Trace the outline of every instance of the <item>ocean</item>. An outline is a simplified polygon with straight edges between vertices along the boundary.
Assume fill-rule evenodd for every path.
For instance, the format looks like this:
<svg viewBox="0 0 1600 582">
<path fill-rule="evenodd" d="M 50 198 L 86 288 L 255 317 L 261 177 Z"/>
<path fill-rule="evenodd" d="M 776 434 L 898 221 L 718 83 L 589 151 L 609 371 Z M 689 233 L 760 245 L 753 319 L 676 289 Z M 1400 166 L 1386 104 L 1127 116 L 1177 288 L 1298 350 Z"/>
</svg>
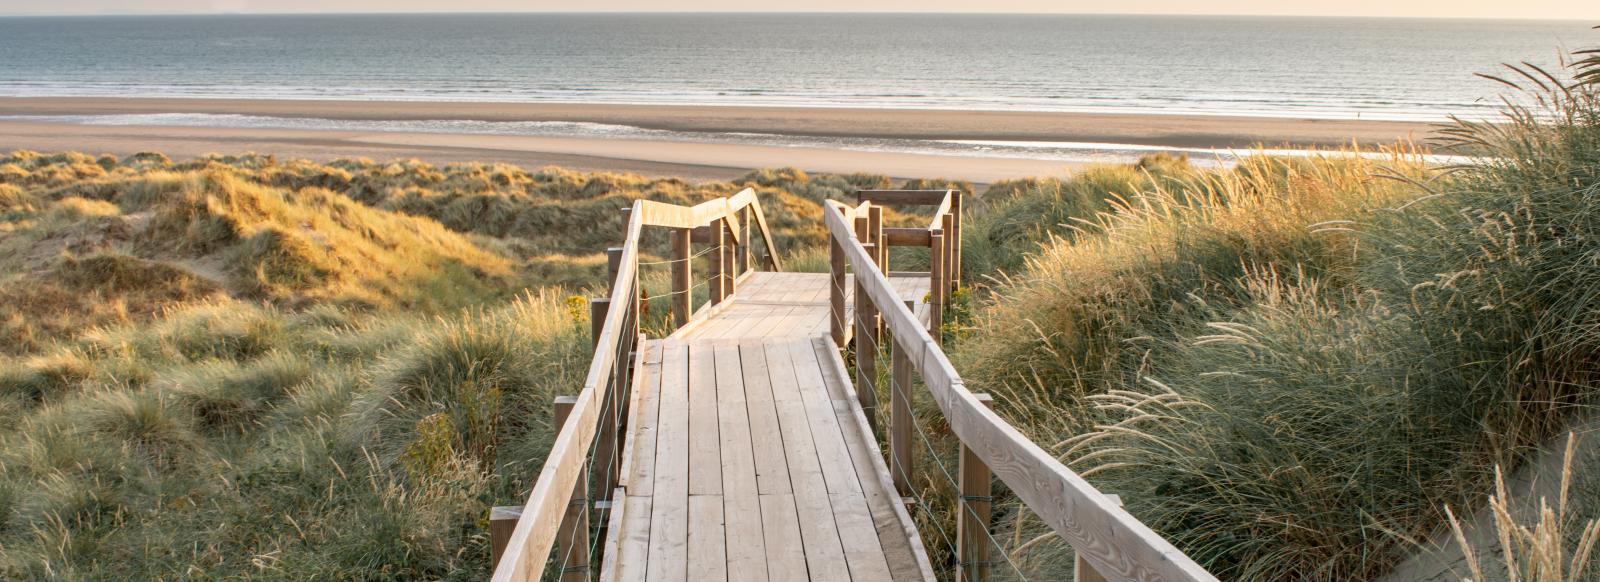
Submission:
<svg viewBox="0 0 1600 582">
<path fill-rule="evenodd" d="M 1594 42 L 1584 22 L 1042 15 L 758 14 L 419 14 L 411 15 L 279 15 L 20 17 L 0 18 L 0 96 L 108 96 L 720 104 L 1255 115 L 1342 119 L 1440 120 L 1449 114 L 1479 118 L 1494 111 L 1497 85 L 1473 76 L 1510 60 L 1554 64 L 1560 48 Z"/>
</svg>

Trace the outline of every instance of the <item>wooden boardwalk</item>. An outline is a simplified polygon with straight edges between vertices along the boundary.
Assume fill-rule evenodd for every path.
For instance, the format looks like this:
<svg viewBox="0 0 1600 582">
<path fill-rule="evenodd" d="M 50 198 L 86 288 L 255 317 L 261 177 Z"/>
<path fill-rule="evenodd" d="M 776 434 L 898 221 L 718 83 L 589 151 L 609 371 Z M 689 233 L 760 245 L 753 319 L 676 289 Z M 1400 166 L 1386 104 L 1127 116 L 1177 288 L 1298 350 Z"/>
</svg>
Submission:
<svg viewBox="0 0 1600 582">
<path fill-rule="evenodd" d="M 663 340 L 645 342 L 643 375 L 631 409 L 622 481 L 625 508 L 608 546 L 617 549 L 603 580 L 699 581 L 704 580 L 930 580 L 933 576 L 923 545 L 897 495 L 828 329 L 828 274 L 752 273 L 728 305 L 699 324 Z M 926 293 L 927 279 L 903 277 L 904 296 L 913 302 Z"/>
<path fill-rule="evenodd" d="M 798 338 L 824 336 L 829 334 L 829 275 L 824 273 L 751 272 L 739 285 L 733 300 L 713 316 L 696 322 L 673 335 L 685 339 L 738 339 L 768 337 L 791 337 Z M 915 306 L 914 310 L 922 321 L 927 322 L 929 278 L 925 273 L 895 274 L 889 279 L 901 298 Z M 853 277 L 846 276 L 846 316 L 853 316 Z"/>
<path fill-rule="evenodd" d="M 1074 549 L 1076 580 L 1216 582 L 1204 569 L 990 409 L 992 397 L 969 390 L 943 351 L 946 308 L 961 279 L 961 195 L 955 190 L 869 190 L 857 192 L 858 206 L 823 200 L 830 263 L 827 273 L 785 273 L 756 193 L 750 189 L 688 207 L 637 199 L 628 209 L 622 246 L 608 249 L 611 289 L 605 297 L 589 300 L 594 350 L 581 392 L 552 402 L 557 434 L 524 505 L 494 507 L 489 520 L 495 582 L 684 581 L 988 581 L 992 574 L 1029 578 L 1008 556 L 1033 544 L 994 540 L 995 480 L 1005 483 L 1006 511 L 1038 520 Z M 669 234 L 672 333 L 657 340 L 645 334 L 639 239 L 646 226 Z M 954 446 L 955 472 L 918 470 L 919 449 L 937 445 L 918 430 L 918 412 L 935 408 Z M 935 207 L 927 227 L 885 227 L 884 204 Z M 890 272 L 890 246 L 926 248 L 928 273 Z M 923 523 L 956 522 L 922 538 L 907 510 L 913 502 Z M 703 257 L 706 303 L 694 308 L 697 257 Z M 930 507 L 925 496 L 940 490 L 952 496 L 951 514 Z M 852 344 L 854 367 L 848 372 L 842 347 Z M 753 256 L 758 236 L 766 256 Z"/>
</svg>

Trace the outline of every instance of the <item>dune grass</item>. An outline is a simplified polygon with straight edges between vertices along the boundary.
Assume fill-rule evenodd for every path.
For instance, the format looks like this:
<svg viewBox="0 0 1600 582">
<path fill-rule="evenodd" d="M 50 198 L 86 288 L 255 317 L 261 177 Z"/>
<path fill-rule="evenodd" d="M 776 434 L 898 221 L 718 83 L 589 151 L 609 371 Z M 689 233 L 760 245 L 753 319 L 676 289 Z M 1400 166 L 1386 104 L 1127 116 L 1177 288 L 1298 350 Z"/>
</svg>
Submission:
<svg viewBox="0 0 1600 582">
<path fill-rule="evenodd" d="M 955 356 L 971 387 L 997 394 L 999 411 L 1105 491 L 1120 494 L 1132 512 L 1225 580 L 1342 580 L 1374 578 L 1404 558 L 1413 543 L 1446 525 L 1445 506 L 1477 507 L 1491 490 L 1495 463 L 1514 468 L 1527 452 L 1595 403 L 1595 264 L 1600 185 L 1600 87 L 1580 81 L 1600 69 L 1592 60 L 1569 69 L 1565 81 L 1525 68 L 1517 78 L 1530 89 L 1500 124 L 1460 124 L 1451 146 L 1484 161 L 1440 172 L 1401 147 L 1384 160 L 1252 158 L 1223 173 L 1104 170 L 1046 187 L 1031 184 L 972 228 L 968 245 L 1043 242 L 993 290 Z M 1039 564 L 1044 576 L 1061 575 L 1060 544 L 1036 539 L 1023 521 L 1010 548 L 1017 561 Z M 1031 214 L 1061 213 L 1070 227 L 1043 235 L 1006 222 L 1009 207 Z"/>
<path fill-rule="evenodd" d="M 487 508 L 520 500 L 538 473 L 551 439 L 550 399 L 578 389 L 590 359 L 585 295 L 603 286 L 606 247 L 619 243 L 623 208 L 639 197 L 688 204 L 756 187 L 782 253 L 821 242 L 818 203 L 837 184 L 891 185 L 884 176 L 810 176 L 792 169 L 757 171 L 742 181 L 705 183 L 494 165 L 344 160 L 323 164 L 258 155 L 214 156 L 177 162 L 155 153 L 123 157 L 15 152 L 0 157 L 0 579 L 151 579 L 206 578 L 335 579 L 484 579 L 489 571 Z M 641 271 L 646 289 L 665 293 L 666 268 L 655 264 Z M 647 262 L 667 253 L 666 236 L 645 239 Z M 652 301 L 653 322 L 665 321 L 667 301 Z"/>
</svg>

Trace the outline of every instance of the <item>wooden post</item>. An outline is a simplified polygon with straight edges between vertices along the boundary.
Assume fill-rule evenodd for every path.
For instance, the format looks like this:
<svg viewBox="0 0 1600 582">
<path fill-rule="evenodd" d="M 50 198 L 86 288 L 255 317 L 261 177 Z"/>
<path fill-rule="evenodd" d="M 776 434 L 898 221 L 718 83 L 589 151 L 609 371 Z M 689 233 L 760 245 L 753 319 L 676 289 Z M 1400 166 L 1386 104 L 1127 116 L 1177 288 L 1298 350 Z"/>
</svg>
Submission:
<svg viewBox="0 0 1600 582">
<path fill-rule="evenodd" d="M 912 494 L 912 473 L 914 469 L 913 444 L 914 418 L 912 411 L 914 396 L 911 358 L 906 349 L 898 340 L 907 338 L 892 337 L 891 341 L 892 365 L 892 383 L 890 387 L 891 405 L 890 430 L 889 435 L 890 469 L 897 492 L 903 497 Z"/>
<path fill-rule="evenodd" d="M 591 319 L 591 348 L 596 347 L 602 331 L 609 308 L 610 302 L 609 298 L 591 298 L 589 302 L 589 308 Z"/>
<path fill-rule="evenodd" d="M 992 486 L 993 476 L 989 467 L 966 444 L 962 442 L 959 463 L 959 479 L 960 497 L 957 530 L 958 557 L 957 582 L 982 582 L 988 579 L 990 540 L 988 531 L 992 510 Z M 978 401 L 987 407 L 993 408 L 993 400 L 989 394 L 975 394 Z"/>
<path fill-rule="evenodd" d="M 738 256 L 738 267 L 737 274 L 742 275 L 750 270 L 754 242 L 750 239 L 752 214 L 750 206 L 746 206 L 738 212 L 739 223 L 741 227 L 740 246 L 740 252 Z"/>
<path fill-rule="evenodd" d="M 1108 582 L 1108 579 L 1095 570 L 1091 564 L 1080 556 L 1075 559 L 1074 578 L 1074 582 Z M 1104 495 L 1117 507 L 1122 507 L 1122 502 L 1119 496 L 1111 494 Z"/>
<path fill-rule="evenodd" d="M 721 228 L 724 232 L 723 259 L 722 283 L 724 290 L 724 298 L 736 292 L 736 280 L 739 273 L 739 256 L 741 252 L 740 246 L 747 246 L 740 243 L 735 237 L 731 222 L 723 218 L 721 222 Z"/>
<path fill-rule="evenodd" d="M 587 483 L 587 469 L 581 467 L 569 505 L 558 530 L 556 549 L 556 562 L 561 569 L 560 581 L 565 582 L 583 582 L 588 578 L 587 573 L 589 563 Z M 557 428 L 564 426 L 577 400 L 575 396 L 563 396 L 554 399 L 554 420 Z"/>
<path fill-rule="evenodd" d="M 836 346 L 845 346 L 845 292 L 846 278 L 845 267 L 846 259 L 842 247 L 834 237 L 829 236 L 830 265 L 830 332 Z"/>
<path fill-rule="evenodd" d="M 876 386 L 876 361 L 879 336 L 876 332 L 877 318 L 876 309 L 861 281 L 862 277 L 857 274 L 854 295 L 856 322 L 855 335 L 857 376 L 856 383 L 859 401 L 874 429 L 878 427 L 876 412 L 877 395 Z M 870 254 L 873 250 L 874 244 L 864 245 Z"/>
<path fill-rule="evenodd" d="M 710 291 L 710 297 L 709 304 L 714 305 L 719 304 L 727 297 L 722 281 L 726 256 L 725 243 L 727 230 L 720 219 L 713 222 L 709 231 L 711 248 L 707 255 L 709 260 L 708 279 L 708 287 Z"/>
<path fill-rule="evenodd" d="M 608 265 L 608 274 L 607 279 L 608 285 L 608 290 L 614 290 L 617 285 L 617 276 L 620 270 L 621 260 L 624 250 L 622 247 L 608 247 L 606 250 Z"/>
<path fill-rule="evenodd" d="M 496 506 L 491 508 L 489 525 L 491 540 L 491 565 L 497 565 L 514 531 L 523 510 L 523 506 Z"/>
<path fill-rule="evenodd" d="M 603 467 L 617 467 L 620 455 L 615 454 L 618 432 L 617 386 L 622 386 L 623 378 L 614 373 L 602 387 L 604 392 L 602 396 L 594 466 L 602 468 L 603 486 L 612 483 L 616 479 L 615 470 L 604 470 Z M 591 299 L 590 304 L 591 326 L 591 345 L 596 348 L 604 327 L 610 305 L 610 299 Z M 628 336 L 624 335 L 619 341 L 619 346 L 625 346 Z M 624 327 L 628 322 L 629 314 L 624 312 Z M 626 348 L 622 348 L 622 353 L 626 356 Z M 628 329 L 622 329 L 623 334 L 627 334 Z M 609 492 L 609 487 L 601 490 Z"/>
<path fill-rule="evenodd" d="M 963 193 L 959 190 L 953 190 L 951 194 L 952 198 L 950 210 L 950 222 L 944 226 L 947 235 L 948 243 L 951 247 L 949 255 L 952 268 L 947 271 L 952 290 L 960 285 L 962 273 L 961 256 Z"/>
<path fill-rule="evenodd" d="M 942 228 L 945 235 L 945 262 L 946 260 L 944 295 L 947 298 L 957 285 L 955 274 L 958 270 L 957 248 L 960 242 L 955 236 L 957 220 L 954 215 L 947 214 L 942 220 Z"/>
<path fill-rule="evenodd" d="M 690 262 L 691 250 L 691 229 L 672 229 L 670 232 L 672 248 L 671 282 L 673 295 L 671 306 L 675 327 L 681 327 L 687 324 L 692 314 L 692 266 Z"/>
<path fill-rule="evenodd" d="M 946 293 L 948 289 L 946 282 L 948 263 L 946 254 L 947 247 L 942 229 L 930 230 L 930 278 L 928 331 L 936 344 L 942 345 L 942 327 Z"/>
<path fill-rule="evenodd" d="M 888 263 L 888 246 L 884 238 L 883 229 L 883 207 L 876 205 L 869 208 L 868 217 L 869 237 L 868 242 L 875 244 L 875 261 L 879 271 L 887 278 L 890 274 Z M 884 335 L 884 323 L 881 317 L 875 317 L 874 333 L 873 340 L 880 340 Z"/>
<path fill-rule="evenodd" d="M 889 247 L 884 239 L 883 222 L 883 207 L 875 205 L 869 208 L 868 218 L 870 232 L 869 241 L 878 245 L 875 261 L 880 271 L 887 276 L 889 272 L 888 257 Z"/>
</svg>

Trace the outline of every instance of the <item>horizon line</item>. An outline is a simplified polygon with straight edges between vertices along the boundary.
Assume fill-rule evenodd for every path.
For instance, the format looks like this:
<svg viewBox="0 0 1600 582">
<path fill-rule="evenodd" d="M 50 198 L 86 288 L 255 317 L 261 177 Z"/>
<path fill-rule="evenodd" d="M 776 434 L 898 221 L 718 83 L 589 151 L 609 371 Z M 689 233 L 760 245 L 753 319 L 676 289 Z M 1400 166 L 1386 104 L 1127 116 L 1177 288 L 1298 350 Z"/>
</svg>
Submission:
<svg viewBox="0 0 1600 582">
<path fill-rule="evenodd" d="M 1561 18 L 1501 16 L 1412 16 L 1316 14 L 1249 13 L 1119 12 L 983 11 L 963 11 L 959 12 L 902 10 L 825 11 L 761 10 L 725 11 L 660 10 L 440 10 L 436 11 L 340 11 L 318 12 L 292 11 L 215 11 L 206 12 L 184 11 L 126 12 L 60 12 L 56 13 L 0 12 L 0 18 L 30 18 L 155 17 L 190 16 L 332 16 L 483 15 L 786 15 L 885 15 L 1002 16 L 1130 16 L 1153 17 L 1322 19 L 1397 20 L 1426 20 L 1563 22 L 1600 21 L 1600 17 Z M 1599 24 L 1591 28 L 1600 30 Z"/>
</svg>

